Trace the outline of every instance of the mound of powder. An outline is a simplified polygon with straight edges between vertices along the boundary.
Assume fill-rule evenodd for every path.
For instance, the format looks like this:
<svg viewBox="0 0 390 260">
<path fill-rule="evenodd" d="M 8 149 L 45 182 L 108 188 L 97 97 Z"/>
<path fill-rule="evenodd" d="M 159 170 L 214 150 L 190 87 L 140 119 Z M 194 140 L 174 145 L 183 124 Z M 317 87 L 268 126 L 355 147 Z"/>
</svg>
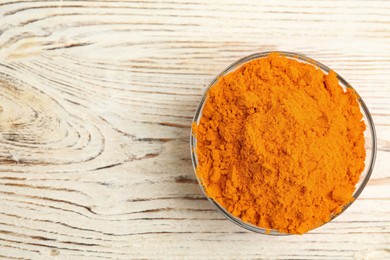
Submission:
<svg viewBox="0 0 390 260">
<path fill-rule="evenodd" d="M 197 174 L 207 194 L 233 215 L 247 222 L 268 230 L 273 229 L 283 233 L 304 233 L 330 220 L 333 215 L 339 213 L 345 205 L 351 202 L 355 186 L 365 166 L 364 132 L 365 128 L 358 102 L 357 94 L 351 89 L 344 90 L 339 84 L 336 74 L 331 71 L 327 76 L 319 69 L 311 65 L 294 60 L 277 53 L 271 53 L 267 57 L 250 61 L 234 71 L 220 78 L 216 84 L 208 91 L 200 122 L 193 125 L 193 131 L 197 141 L 196 153 L 198 158 Z"/>
</svg>

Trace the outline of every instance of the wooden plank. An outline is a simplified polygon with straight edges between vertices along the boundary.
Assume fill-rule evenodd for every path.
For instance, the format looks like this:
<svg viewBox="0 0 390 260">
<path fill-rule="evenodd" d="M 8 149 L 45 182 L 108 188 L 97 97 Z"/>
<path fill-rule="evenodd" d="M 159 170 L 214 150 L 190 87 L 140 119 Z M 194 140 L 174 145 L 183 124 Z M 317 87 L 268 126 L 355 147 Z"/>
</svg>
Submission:
<svg viewBox="0 0 390 260">
<path fill-rule="evenodd" d="M 2 1 L 0 5 L 0 259 L 43 259 L 55 257 L 60 259 L 199 258 L 321 259 L 378 259 L 390 258 L 390 84 L 390 1 L 273 1 L 262 3 L 251 1 L 210 1 L 202 0 L 180 1 Z M 371 180 L 359 199 L 342 215 L 330 223 L 302 236 L 273 237 L 250 233 L 232 224 L 217 213 L 202 195 L 194 176 L 189 153 L 189 135 L 193 114 L 205 88 L 220 71 L 236 60 L 252 53 L 270 50 L 283 50 L 303 53 L 329 66 L 343 76 L 359 92 L 372 113 L 378 136 L 378 151 L 376 164 Z"/>
</svg>

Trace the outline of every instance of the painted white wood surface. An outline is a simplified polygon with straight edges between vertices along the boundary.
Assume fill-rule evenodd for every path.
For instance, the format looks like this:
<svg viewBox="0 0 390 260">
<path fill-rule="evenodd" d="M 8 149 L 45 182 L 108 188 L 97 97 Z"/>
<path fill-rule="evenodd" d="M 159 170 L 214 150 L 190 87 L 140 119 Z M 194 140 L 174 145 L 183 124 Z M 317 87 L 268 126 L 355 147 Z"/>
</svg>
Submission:
<svg viewBox="0 0 390 260">
<path fill-rule="evenodd" d="M 384 1 L 234 1 L 187 0 L 87 1 L 15 1 L 0 1 L 0 257 L 7 259 L 92 259 L 167 258 L 172 259 L 231 258 L 300 259 L 304 258 L 363 259 L 390 259 L 390 1 Z M 207 84 L 227 65 L 248 54 L 270 50 L 283 50 L 303 53 L 333 68 L 351 83 L 367 103 L 375 121 L 378 138 L 378 151 L 376 165 L 371 179 L 361 196 L 344 214 L 328 224 L 302 236 L 271 237 L 248 232 L 236 226 L 217 213 L 202 195 L 194 176 L 190 160 L 189 145 L 190 124 L 196 107 Z"/>
</svg>

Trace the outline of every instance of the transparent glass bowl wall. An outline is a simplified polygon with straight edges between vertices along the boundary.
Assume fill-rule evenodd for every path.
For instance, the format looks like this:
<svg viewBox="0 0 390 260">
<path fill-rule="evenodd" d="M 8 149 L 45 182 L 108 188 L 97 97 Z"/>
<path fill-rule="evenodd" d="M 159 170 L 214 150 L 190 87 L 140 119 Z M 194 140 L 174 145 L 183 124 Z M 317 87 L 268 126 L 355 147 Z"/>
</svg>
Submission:
<svg viewBox="0 0 390 260">
<path fill-rule="evenodd" d="M 363 115 L 363 119 L 366 125 L 366 129 L 364 134 L 365 138 L 366 157 L 365 162 L 365 168 L 360 177 L 360 179 L 353 194 L 355 201 L 363 190 L 369 179 L 373 170 L 376 154 L 377 147 L 375 130 L 373 121 L 368 109 L 363 100 L 359 96 L 360 109 Z M 196 170 L 198 163 L 196 151 L 196 139 L 191 130 L 190 145 L 192 162 L 196 177 L 201 188 L 204 194 L 215 208 L 228 219 L 239 226 L 248 230 L 264 234 L 277 235 L 286 235 L 272 229 L 270 233 L 266 233 L 266 229 L 245 222 L 234 216 L 216 202 L 212 198 L 208 197 L 200 180 L 196 174 Z M 193 121 L 198 125 L 202 116 L 202 112 L 207 96 L 208 90 L 217 82 L 219 77 L 223 76 L 235 70 L 244 64 L 253 60 L 264 58 L 272 52 L 261 52 L 245 57 L 235 62 L 224 70 L 213 80 L 205 91 L 196 111 Z M 312 59 L 300 54 L 288 52 L 277 52 L 291 59 L 310 64 L 322 70 L 327 75 L 331 70 L 326 66 Z M 353 87 L 337 73 L 339 83 L 344 89 Z M 344 212 L 352 203 L 346 205 L 340 213 L 332 217 L 331 220 Z"/>
</svg>

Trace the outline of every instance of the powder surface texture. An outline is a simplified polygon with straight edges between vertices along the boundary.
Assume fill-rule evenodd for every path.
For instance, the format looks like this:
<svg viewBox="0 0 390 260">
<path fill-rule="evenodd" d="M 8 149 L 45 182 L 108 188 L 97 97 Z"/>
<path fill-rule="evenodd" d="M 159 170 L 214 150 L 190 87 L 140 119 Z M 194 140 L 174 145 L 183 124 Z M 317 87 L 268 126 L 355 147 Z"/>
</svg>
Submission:
<svg viewBox="0 0 390 260">
<path fill-rule="evenodd" d="M 344 90 L 339 84 L 336 74 L 332 71 L 327 75 L 312 65 L 300 62 L 276 53 L 272 53 L 266 57 L 250 61 L 234 71 L 220 78 L 216 84 L 208 91 L 200 122 L 193 125 L 193 131 L 197 141 L 196 151 L 198 159 L 197 176 L 201 181 L 207 194 L 233 215 L 249 223 L 256 225 L 269 231 L 271 229 L 284 233 L 302 234 L 330 220 L 333 215 L 339 213 L 345 205 L 351 202 L 355 186 L 365 166 L 364 130 L 365 126 L 357 99 L 357 94 L 351 89 Z"/>
</svg>

